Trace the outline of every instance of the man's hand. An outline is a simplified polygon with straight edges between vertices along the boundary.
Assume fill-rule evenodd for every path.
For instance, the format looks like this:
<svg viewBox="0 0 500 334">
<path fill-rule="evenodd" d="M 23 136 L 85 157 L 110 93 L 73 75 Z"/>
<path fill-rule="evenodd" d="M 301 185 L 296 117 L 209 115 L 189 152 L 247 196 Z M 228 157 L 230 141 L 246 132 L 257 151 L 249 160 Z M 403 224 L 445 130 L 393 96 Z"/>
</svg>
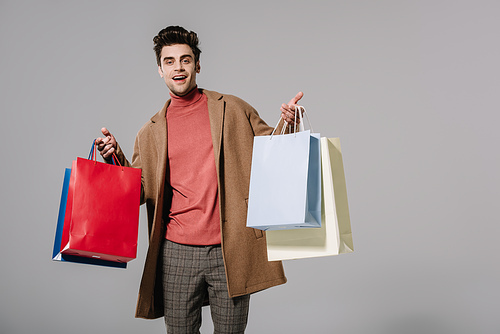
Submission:
<svg viewBox="0 0 500 334">
<path fill-rule="evenodd" d="M 295 97 L 290 100 L 288 104 L 283 103 L 280 109 L 282 113 L 281 114 L 282 119 L 287 122 L 288 122 L 289 125 L 294 125 L 295 117 L 295 109 L 298 105 L 297 104 L 299 100 L 304 96 L 303 92 L 299 92 Z M 297 124 L 300 122 L 299 117 L 297 117 L 296 122 L 297 120 Z"/>
<path fill-rule="evenodd" d="M 105 138 L 97 138 L 95 143 L 96 143 L 98 150 L 99 150 L 102 157 L 107 160 L 111 159 L 111 156 L 116 152 L 117 144 L 115 137 L 104 127 L 101 130 Z"/>
</svg>

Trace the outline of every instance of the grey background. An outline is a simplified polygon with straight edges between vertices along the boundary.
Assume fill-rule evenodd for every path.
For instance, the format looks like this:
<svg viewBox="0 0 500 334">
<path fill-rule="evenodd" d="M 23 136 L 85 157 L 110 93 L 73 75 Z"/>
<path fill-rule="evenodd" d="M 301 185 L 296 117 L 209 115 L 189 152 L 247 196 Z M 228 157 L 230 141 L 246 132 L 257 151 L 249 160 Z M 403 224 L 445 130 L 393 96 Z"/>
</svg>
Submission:
<svg viewBox="0 0 500 334">
<path fill-rule="evenodd" d="M 100 135 L 99 128 L 106 125 L 116 136 L 130 158 L 136 131 L 162 106 L 169 92 L 157 73 L 151 38 L 166 25 L 179 24 L 199 33 L 202 52 L 199 86 L 237 95 L 252 104 L 271 125 L 277 121 L 280 105 L 302 90 L 306 93 L 302 103 L 309 110 L 314 129 L 324 136 L 341 137 L 355 249 L 353 254 L 285 262 L 288 284 L 256 294 L 252 298 L 248 333 L 499 333 L 500 272 L 498 263 L 499 135 L 499 1 L 391 1 L 139 1 L 0 1 L 0 98 L 2 154 L 0 248 L 0 333 L 164 333 L 163 320 L 150 321 L 133 319 L 137 292 L 147 244 L 144 208 L 141 213 L 138 257 L 124 270 L 50 261 L 64 169 L 78 156 L 86 156 L 92 139 Z M 208 309 L 204 311 L 203 333 L 212 332 Z"/>
</svg>

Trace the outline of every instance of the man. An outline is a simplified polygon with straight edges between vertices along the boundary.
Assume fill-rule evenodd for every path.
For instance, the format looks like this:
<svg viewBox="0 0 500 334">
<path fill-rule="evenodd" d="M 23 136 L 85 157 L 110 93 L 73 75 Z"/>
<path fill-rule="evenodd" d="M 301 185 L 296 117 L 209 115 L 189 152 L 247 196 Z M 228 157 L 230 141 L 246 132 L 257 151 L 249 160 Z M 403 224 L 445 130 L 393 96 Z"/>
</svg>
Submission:
<svg viewBox="0 0 500 334">
<path fill-rule="evenodd" d="M 198 333 L 201 325 L 201 306 L 210 303 L 215 333 L 243 333 L 248 321 L 249 294 L 287 282 L 281 262 L 268 262 L 265 235 L 262 231 L 245 227 L 253 140 L 254 135 L 268 135 L 273 131 L 249 104 L 237 97 L 197 88 L 196 75 L 201 72 L 197 34 L 172 25 L 164 29 L 153 39 L 159 73 L 169 89 L 171 100 L 138 131 L 135 143 L 132 164 L 128 162 L 112 134 L 105 128 L 101 129 L 104 137 L 96 140 L 102 156 L 108 161 L 114 153 L 123 165 L 142 169 L 141 203 L 146 203 L 149 229 L 149 245 L 138 297 L 136 316 L 150 319 L 164 316 L 168 333 Z M 281 117 L 292 124 L 296 104 L 303 94 L 299 93 L 287 104 L 283 104 Z"/>
</svg>

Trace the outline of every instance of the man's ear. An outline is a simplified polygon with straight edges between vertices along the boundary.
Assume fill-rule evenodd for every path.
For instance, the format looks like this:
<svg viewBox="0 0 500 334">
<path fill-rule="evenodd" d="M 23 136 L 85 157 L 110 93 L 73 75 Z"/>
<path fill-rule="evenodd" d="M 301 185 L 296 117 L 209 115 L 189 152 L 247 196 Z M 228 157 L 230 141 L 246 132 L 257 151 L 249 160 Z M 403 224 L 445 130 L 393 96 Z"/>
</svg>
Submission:
<svg viewBox="0 0 500 334">
<path fill-rule="evenodd" d="M 196 73 L 200 73 L 201 68 L 200 61 L 197 61 L 196 66 Z"/>
<path fill-rule="evenodd" d="M 163 74 L 161 66 L 158 66 L 158 72 L 161 78 L 163 78 Z"/>
</svg>

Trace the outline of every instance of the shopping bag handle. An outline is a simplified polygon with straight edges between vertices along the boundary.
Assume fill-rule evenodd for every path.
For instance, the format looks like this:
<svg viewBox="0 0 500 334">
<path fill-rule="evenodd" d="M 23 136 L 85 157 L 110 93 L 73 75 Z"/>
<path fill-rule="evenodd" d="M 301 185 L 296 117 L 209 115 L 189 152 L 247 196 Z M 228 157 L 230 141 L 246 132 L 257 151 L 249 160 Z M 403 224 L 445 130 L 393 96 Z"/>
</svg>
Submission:
<svg viewBox="0 0 500 334">
<path fill-rule="evenodd" d="M 95 144 L 96 140 L 95 138 L 92 143 L 91 149 L 89 153 L 88 160 L 92 160 L 95 162 L 97 162 L 97 153 L 96 155 L 97 148 Z M 123 166 L 120 163 L 114 152 L 113 153 L 111 158 L 113 166 L 118 164 L 122 169 L 123 171 Z"/>
<path fill-rule="evenodd" d="M 297 132 L 297 127 L 296 129 L 297 121 L 296 123 L 297 118 L 297 114 L 299 115 L 299 119 L 300 121 L 299 126 L 299 130 L 298 132 L 303 131 L 304 131 L 303 118 L 304 113 L 306 117 L 310 128 L 311 132 L 314 132 L 312 128 L 312 126 L 306 110 L 303 106 L 297 106 L 294 108 L 295 114 L 293 133 Z M 281 130 L 280 135 L 281 135 L 285 134 L 286 128 L 289 122 L 285 121 L 284 120 L 284 124 Z M 271 134 L 270 138 L 271 140 L 281 120 L 281 117 L 278 121 Z M 290 130 L 291 133 L 291 127 L 289 130 Z"/>
<path fill-rule="evenodd" d="M 309 128 L 312 133 L 314 133 L 314 131 L 311 123 L 305 108 L 302 106 L 297 106 L 296 109 L 298 108 L 298 109 L 303 112 L 298 112 L 300 121 L 299 126 L 299 132 L 302 131 L 304 131 L 304 128 L 303 115 L 305 115 L 308 123 L 309 124 Z"/>
</svg>

